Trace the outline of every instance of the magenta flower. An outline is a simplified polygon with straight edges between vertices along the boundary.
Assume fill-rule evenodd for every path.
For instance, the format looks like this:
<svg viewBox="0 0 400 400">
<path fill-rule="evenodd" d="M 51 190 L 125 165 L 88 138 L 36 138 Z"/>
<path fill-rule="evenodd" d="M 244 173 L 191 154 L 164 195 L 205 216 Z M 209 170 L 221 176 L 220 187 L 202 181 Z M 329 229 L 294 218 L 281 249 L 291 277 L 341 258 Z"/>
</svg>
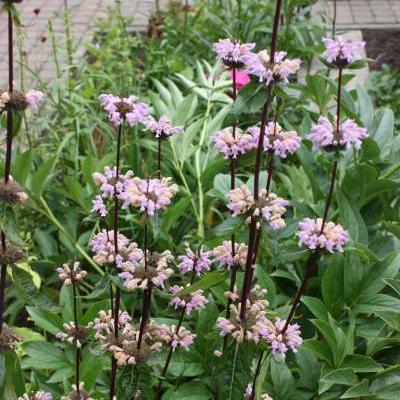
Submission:
<svg viewBox="0 0 400 400">
<path fill-rule="evenodd" d="M 301 62 L 299 59 L 295 59 L 291 60 L 286 58 L 287 53 L 281 51 L 275 53 L 274 63 L 272 66 L 270 56 L 266 50 L 264 50 L 256 54 L 252 53 L 245 56 L 244 60 L 246 67 L 246 72 L 259 78 L 259 81 L 268 85 L 272 82 L 281 82 L 288 83 L 288 79 L 291 74 L 295 74 L 299 70 Z"/>
<path fill-rule="evenodd" d="M 213 249 L 213 255 L 221 266 L 225 268 L 229 269 L 233 267 L 244 267 L 246 264 L 248 250 L 248 246 L 243 243 L 234 243 L 234 256 L 232 253 L 232 245 L 231 241 L 224 241 L 223 244 Z"/>
<path fill-rule="evenodd" d="M 301 139 L 295 131 L 284 131 L 278 123 L 271 122 L 265 127 L 264 146 L 264 151 L 273 151 L 275 155 L 276 155 L 284 159 L 289 155 L 291 155 L 300 147 L 301 143 Z M 260 133 L 260 127 L 252 127 L 247 130 L 254 138 L 255 146 L 258 142 Z"/>
<path fill-rule="evenodd" d="M 193 310 L 199 310 L 205 307 L 208 301 L 203 294 L 203 290 L 198 290 L 190 293 L 186 295 L 176 296 L 177 293 L 184 289 L 184 286 L 173 285 L 169 290 L 174 296 L 170 303 L 175 309 L 181 308 L 185 310 L 186 315 L 190 315 Z"/>
<path fill-rule="evenodd" d="M 250 83 L 251 80 L 249 76 L 246 72 L 245 70 L 237 70 L 236 73 L 236 90 L 239 90 L 246 86 L 246 85 Z M 229 70 L 229 74 L 232 79 L 233 79 L 233 71 L 231 70 Z"/>
<path fill-rule="evenodd" d="M 188 247 L 186 253 L 186 255 L 182 255 L 177 258 L 181 261 L 180 262 L 177 267 L 184 273 L 188 273 L 195 272 L 199 275 L 210 270 L 210 267 L 213 262 L 211 258 L 212 252 L 210 251 L 204 251 L 201 249 L 197 255 Z"/>
<path fill-rule="evenodd" d="M 24 394 L 20 397 L 18 397 L 18 400 L 53 400 L 53 398 L 52 394 L 43 391 L 40 391 L 36 392 L 28 394 L 26 393 Z"/>
<path fill-rule="evenodd" d="M 323 53 L 323 57 L 329 62 L 337 65 L 340 67 L 346 66 L 354 61 L 362 58 L 361 53 L 361 49 L 363 49 L 366 43 L 362 41 L 358 42 L 352 42 L 347 40 L 341 36 L 337 36 L 336 39 L 324 38 L 323 41 L 326 47 L 326 51 Z"/>
<path fill-rule="evenodd" d="M 104 169 L 104 174 L 99 173 L 97 172 L 92 175 L 93 179 L 96 184 L 100 189 L 100 194 L 95 197 L 92 202 L 92 207 L 91 211 L 99 214 L 100 216 L 105 217 L 108 215 L 108 212 L 106 204 L 104 200 L 109 199 L 113 199 L 115 192 L 119 196 L 124 192 L 130 179 L 133 175 L 133 172 L 129 170 L 127 173 L 123 174 L 119 173 L 118 180 L 116 182 L 116 167 L 111 168 L 107 165 Z"/>
<path fill-rule="evenodd" d="M 273 230 L 284 228 L 286 225 L 282 217 L 285 212 L 288 205 L 288 201 L 281 198 L 274 193 L 270 193 L 267 195 L 266 189 L 260 189 L 259 196 L 257 204 L 252 194 L 246 185 L 242 185 L 241 187 L 230 191 L 227 195 L 229 202 L 227 206 L 232 212 L 234 217 L 243 214 L 249 215 L 245 222 L 249 223 L 251 216 L 257 217 L 262 216 L 263 218 Z"/>
<path fill-rule="evenodd" d="M 139 103 L 136 96 L 130 96 L 126 98 L 122 98 L 109 94 L 103 94 L 99 96 L 99 98 L 104 110 L 108 113 L 109 120 L 114 126 L 118 126 L 125 122 L 132 126 L 142 123 L 147 116 L 149 107 L 146 103 Z"/>
<path fill-rule="evenodd" d="M 129 242 L 128 238 L 118 232 L 118 254 L 115 253 L 114 231 L 112 230 L 108 231 L 104 229 L 94 236 L 90 242 L 90 248 L 93 253 L 95 253 L 94 260 L 100 265 L 107 265 L 116 263 L 119 268 L 122 268 L 124 263 L 129 262 L 137 262 L 142 259 L 143 253 L 141 249 L 140 250 L 135 242 Z"/>
<path fill-rule="evenodd" d="M 239 155 L 244 154 L 254 148 L 254 142 L 253 137 L 249 134 L 243 133 L 238 129 L 236 127 L 235 137 L 233 137 L 233 128 L 229 127 L 215 133 L 212 137 L 216 147 L 222 155 L 226 158 L 232 158 L 236 159 Z"/>
<path fill-rule="evenodd" d="M 348 149 L 353 147 L 356 149 L 360 149 L 362 142 L 362 140 L 368 136 L 367 130 L 358 126 L 353 120 L 349 119 L 346 120 L 340 124 L 339 133 L 339 138 L 336 137 L 335 128 L 326 117 L 319 117 L 318 124 L 314 124 L 310 132 L 306 137 L 313 142 L 313 147 L 317 150 L 321 148 L 330 148 L 335 146 L 339 146 Z"/>
<path fill-rule="evenodd" d="M 172 126 L 171 121 L 166 117 L 161 117 L 158 121 L 151 116 L 149 116 L 143 122 L 146 128 L 151 132 L 152 132 L 157 139 L 165 139 L 169 137 L 183 132 L 183 126 L 175 126 L 177 127 Z"/>
<path fill-rule="evenodd" d="M 290 324 L 284 333 L 283 331 L 286 321 L 276 318 L 274 323 L 269 320 L 265 320 L 265 329 L 260 329 L 260 335 L 266 340 L 270 347 L 271 351 L 273 355 L 279 356 L 284 358 L 286 353 L 290 348 L 293 352 L 297 352 L 297 348 L 303 343 L 303 341 L 300 335 L 301 334 L 299 325 L 295 324 Z"/>
<path fill-rule="evenodd" d="M 339 224 L 335 224 L 331 222 L 326 223 L 322 232 L 322 218 L 315 219 L 305 218 L 299 224 L 299 230 L 298 234 L 299 240 L 299 245 L 306 247 L 312 250 L 320 249 L 324 249 L 331 253 L 337 252 L 343 252 L 343 246 L 348 242 L 349 238 L 348 232 Z"/>
<path fill-rule="evenodd" d="M 122 193 L 119 197 L 123 202 L 123 209 L 132 206 L 140 209 L 140 211 L 145 212 L 149 215 L 152 216 L 158 211 L 166 208 L 170 203 L 173 197 L 178 191 L 178 186 L 171 183 L 171 178 L 153 179 L 145 179 L 143 180 L 137 177 L 130 180 L 124 193 Z"/>
<path fill-rule="evenodd" d="M 213 48 L 218 58 L 222 61 L 225 66 L 232 68 L 239 68 L 243 66 L 244 62 L 244 57 L 250 53 L 255 46 L 255 44 L 253 43 L 240 44 L 240 42 L 236 40 L 226 39 L 220 39 L 219 41 L 213 44 Z"/>
<path fill-rule="evenodd" d="M 43 92 L 34 90 L 30 90 L 25 94 L 25 98 L 30 107 L 35 111 L 37 111 L 40 103 L 41 103 L 45 96 L 45 94 Z"/>
</svg>

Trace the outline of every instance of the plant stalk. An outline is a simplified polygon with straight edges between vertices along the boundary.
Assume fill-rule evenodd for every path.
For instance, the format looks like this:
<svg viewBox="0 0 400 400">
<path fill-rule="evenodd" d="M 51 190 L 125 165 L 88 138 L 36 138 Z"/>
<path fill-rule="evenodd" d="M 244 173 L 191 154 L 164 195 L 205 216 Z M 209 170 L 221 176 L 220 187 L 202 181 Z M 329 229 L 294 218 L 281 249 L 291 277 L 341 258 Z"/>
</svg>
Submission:
<svg viewBox="0 0 400 400">
<path fill-rule="evenodd" d="M 251 393 L 250 398 L 249 400 L 255 400 L 256 390 L 256 383 L 261 370 L 263 355 L 264 357 L 264 349 L 259 356 L 256 368 L 253 380 L 252 389 Z"/>
<path fill-rule="evenodd" d="M 76 351 L 75 380 L 76 388 L 78 395 L 80 394 L 80 390 L 79 386 L 80 380 L 80 348 L 77 343 L 78 341 L 78 336 L 76 339 Z M 72 282 L 73 300 L 73 309 L 74 319 L 76 334 L 78 334 L 79 325 L 78 323 L 77 302 L 77 290 L 76 285 L 77 285 L 75 281 Z"/>
</svg>

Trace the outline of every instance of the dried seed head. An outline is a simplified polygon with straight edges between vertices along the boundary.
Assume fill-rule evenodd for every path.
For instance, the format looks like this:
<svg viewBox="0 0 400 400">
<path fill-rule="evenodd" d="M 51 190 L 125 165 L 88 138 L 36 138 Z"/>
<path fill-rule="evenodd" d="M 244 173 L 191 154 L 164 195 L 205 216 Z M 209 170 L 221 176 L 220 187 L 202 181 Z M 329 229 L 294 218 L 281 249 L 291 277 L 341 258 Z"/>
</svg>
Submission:
<svg viewBox="0 0 400 400">
<path fill-rule="evenodd" d="M 75 384 L 73 385 L 72 386 L 72 392 L 70 392 L 68 396 L 65 396 L 61 397 L 61 400 L 93 400 L 89 395 L 84 388 L 84 383 L 80 381 L 79 387 L 79 391 Z"/>
<path fill-rule="evenodd" d="M 11 178 L 7 183 L 3 180 L 0 180 L 0 201 L 1 201 L 13 204 L 17 204 L 26 202 L 28 200 L 28 196 L 23 190 L 19 184 Z"/>
<path fill-rule="evenodd" d="M 29 104 L 26 99 L 25 94 L 19 91 L 14 91 L 11 93 L 9 93 L 9 99 L 6 105 L 6 109 L 10 111 L 19 112 L 23 111 L 27 108 Z"/>
<path fill-rule="evenodd" d="M 6 248 L 4 251 L 3 246 L 0 246 L 0 264 L 5 265 L 13 264 L 25 261 L 26 259 L 26 254 L 23 249 L 7 241 L 6 244 Z"/>
<path fill-rule="evenodd" d="M 11 349 L 11 350 L 16 348 L 21 339 L 20 337 L 19 337 L 9 329 L 7 325 L 4 322 L 2 331 L 0 335 L 0 351 L 7 350 Z"/>
</svg>

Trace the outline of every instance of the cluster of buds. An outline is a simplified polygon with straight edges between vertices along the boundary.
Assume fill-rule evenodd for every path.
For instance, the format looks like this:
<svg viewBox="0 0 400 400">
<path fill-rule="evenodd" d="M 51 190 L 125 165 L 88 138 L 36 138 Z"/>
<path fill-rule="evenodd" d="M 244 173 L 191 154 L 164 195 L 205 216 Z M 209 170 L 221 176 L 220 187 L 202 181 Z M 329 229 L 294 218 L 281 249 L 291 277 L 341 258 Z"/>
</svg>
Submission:
<svg viewBox="0 0 400 400">
<path fill-rule="evenodd" d="M 106 217 L 108 213 L 107 207 L 105 202 L 108 199 L 113 199 L 115 195 L 120 196 L 125 190 L 128 182 L 133 176 L 133 172 L 129 170 L 124 174 L 118 174 L 118 180 L 117 177 L 117 168 L 115 167 L 111 168 L 107 165 L 104 169 L 104 174 L 96 172 L 92 176 L 94 181 L 100 190 L 100 194 L 95 197 L 92 203 L 92 212 L 96 212 L 102 217 Z"/>
<path fill-rule="evenodd" d="M 240 319 L 240 314 L 242 305 L 239 301 L 240 295 L 237 291 L 231 292 L 229 291 L 224 294 L 234 302 L 230 306 L 231 315 L 229 319 L 221 317 L 219 317 L 216 324 L 217 328 L 220 332 L 220 336 L 224 337 L 229 334 L 233 339 L 239 343 L 243 343 L 245 341 L 253 341 L 258 344 L 260 337 L 260 332 L 264 327 L 267 320 L 265 316 L 268 304 L 267 300 L 263 299 L 267 293 L 266 289 L 262 289 L 257 285 L 250 291 L 246 306 L 246 319 L 244 320 Z"/>
<path fill-rule="evenodd" d="M 129 239 L 122 234 L 118 233 L 117 237 L 118 245 L 118 255 L 115 251 L 114 231 L 104 229 L 96 235 L 94 235 L 90 243 L 91 252 L 95 253 L 94 259 L 100 266 L 116 264 L 120 269 L 124 263 L 134 263 L 139 261 L 143 256 L 142 250 L 138 248 L 137 244 L 134 242 L 129 242 Z"/>
<path fill-rule="evenodd" d="M 65 341 L 71 344 L 75 344 L 77 348 L 81 348 L 85 340 L 89 334 L 89 329 L 91 326 L 78 325 L 77 328 L 74 322 L 63 323 L 64 332 L 60 332 L 56 334 L 56 338 L 62 341 Z"/>
<path fill-rule="evenodd" d="M 255 75 L 259 80 L 267 85 L 273 82 L 282 82 L 287 83 L 290 75 L 295 73 L 299 70 L 301 62 L 299 59 L 295 59 L 291 60 L 286 58 L 287 53 L 282 51 L 276 52 L 275 51 L 273 63 L 272 64 L 270 55 L 265 49 L 256 54 L 252 52 L 244 57 L 244 62 L 246 67 L 246 71 L 251 75 Z"/>
<path fill-rule="evenodd" d="M 231 190 L 227 195 L 229 202 L 227 206 L 232 212 L 234 217 L 243 214 L 248 216 L 245 222 L 250 223 L 251 217 L 262 217 L 273 230 L 284 228 L 286 225 L 284 220 L 282 217 L 285 212 L 289 202 L 272 193 L 267 194 L 267 189 L 261 189 L 259 193 L 259 197 L 257 201 L 254 198 L 252 193 L 246 185 L 242 185 L 241 187 Z M 257 228 L 260 228 L 260 222 L 257 223 Z"/>
<path fill-rule="evenodd" d="M 249 43 L 241 44 L 238 40 L 224 39 L 220 39 L 219 41 L 213 44 L 213 48 L 217 56 L 224 65 L 230 68 L 243 68 L 245 61 L 245 57 L 249 55 L 256 45 L 253 43 Z"/>
<path fill-rule="evenodd" d="M 42 391 L 37 391 L 39 392 L 34 392 L 29 394 L 27 393 L 23 394 L 22 396 L 18 397 L 18 400 L 53 400 L 53 398 L 52 394 Z"/>
<path fill-rule="evenodd" d="M 338 35 L 335 39 L 328 38 L 324 38 L 323 42 L 327 50 L 322 55 L 328 62 L 333 64 L 338 67 L 343 68 L 350 64 L 354 61 L 362 58 L 361 51 L 365 47 L 365 42 L 361 41 L 357 42 L 354 42 L 347 40 L 342 36 Z"/>
<path fill-rule="evenodd" d="M 25 251 L 21 248 L 16 245 L 15 245 L 8 241 L 6 241 L 6 243 L 5 250 L 3 246 L 0 246 L 0 265 L 9 265 L 23 262 L 25 261 L 27 257 Z"/>
<path fill-rule="evenodd" d="M 74 383 L 72 386 L 72 390 L 67 396 L 63 396 L 62 395 L 61 400 L 96 400 L 92 398 L 91 398 L 87 391 L 85 390 L 84 386 L 84 382 L 80 382 L 79 385 L 79 389 Z"/>
<path fill-rule="evenodd" d="M 221 266 L 227 269 L 236 268 L 244 268 L 246 264 L 248 250 L 248 246 L 243 243 L 234 243 L 234 246 L 232 246 L 232 242 L 228 241 L 223 241 L 222 245 L 218 246 L 213 249 L 213 255 L 220 266 Z"/>
<path fill-rule="evenodd" d="M 200 249 L 197 254 L 195 253 L 188 247 L 185 255 L 177 256 L 180 262 L 177 267 L 185 274 L 188 273 L 195 273 L 199 276 L 204 273 L 210 270 L 210 267 L 213 262 L 212 258 L 211 260 L 212 252 L 210 251 L 203 251 L 203 249 Z"/>
<path fill-rule="evenodd" d="M 181 348 L 188 350 L 193 343 L 197 335 L 192 333 L 184 327 L 180 325 L 179 331 L 177 325 L 167 325 L 165 324 L 157 325 L 153 322 L 150 322 L 149 329 L 150 335 L 157 337 L 163 342 L 174 350 Z"/>
<path fill-rule="evenodd" d="M 70 263 L 66 263 L 61 267 L 56 269 L 59 275 L 59 279 L 66 285 L 71 285 L 76 283 L 83 279 L 87 274 L 87 271 L 83 270 L 81 270 L 79 262 L 68 262 Z"/>
<path fill-rule="evenodd" d="M 143 122 L 145 126 L 148 130 L 154 134 L 155 138 L 160 139 L 166 139 L 171 136 L 183 133 L 183 126 L 172 126 L 171 122 L 168 118 L 164 116 L 157 120 L 153 117 L 149 116 Z"/>
<path fill-rule="evenodd" d="M 6 184 L 4 178 L 0 179 L 0 200 L 9 204 L 12 205 L 23 203 L 28 200 L 28 196 L 23 190 L 19 184 L 11 177 Z"/>
<path fill-rule="evenodd" d="M 239 156 L 248 152 L 254 148 L 255 144 L 254 139 L 252 135 L 247 133 L 243 133 L 239 128 L 235 128 L 235 135 L 233 135 L 233 127 L 229 127 L 217 132 L 212 136 L 215 146 L 218 150 L 226 159 L 231 158 L 235 159 Z"/>
<path fill-rule="evenodd" d="M 141 212 L 146 212 L 147 215 L 153 216 L 158 211 L 166 208 L 170 204 L 173 197 L 178 191 L 178 185 L 170 183 L 172 178 L 163 177 L 162 179 L 143 179 L 136 177 L 129 180 L 126 190 L 119 197 L 123 202 L 123 209 L 131 206 L 135 208 L 139 208 Z"/>
<path fill-rule="evenodd" d="M 266 125 L 265 129 L 264 142 L 264 150 L 273 153 L 283 159 L 284 159 L 291 155 L 300 147 L 301 143 L 301 139 L 295 131 L 284 131 L 278 123 L 271 122 Z M 254 144 L 258 143 L 259 138 L 260 134 L 260 127 L 252 127 L 248 129 L 249 134 L 253 137 Z"/>
<path fill-rule="evenodd" d="M 170 305 L 176 309 L 180 308 L 185 310 L 186 315 L 190 315 L 193 310 L 199 310 L 204 308 L 208 302 L 208 301 L 203 294 L 203 290 L 199 290 L 185 294 L 178 294 L 185 288 L 183 286 L 173 285 L 169 290 L 175 297 L 170 301 Z M 191 285 L 187 285 L 188 288 Z"/>
<path fill-rule="evenodd" d="M 168 250 L 161 253 L 147 251 L 146 259 L 144 256 L 139 260 L 122 263 L 121 268 L 122 272 L 118 275 L 123 279 L 126 290 L 134 290 L 139 288 L 143 290 L 152 287 L 157 287 L 164 288 L 164 282 L 173 274 L 173 270 L 168 266 L 174 259 L 172 253 Z"/>
<path fill-rule="evenodd" d="M 37 110 L 40 103 L 43 99 L 45 95 L 39 91 L 32 90 L 26 93 L 18 91 L 9 92 L 5 91 L 0 93 L 0 111 L 6 111 L 21 112 L 25 111 L 29 106 L 35 111 Z"/>
<path fill-rule="evenodd" d="M 327 251 L 333 253 L 336 251 L 343 252 L 343 246 L 348 242 L 349 238 L 348 232 L 339 224 L 336 224 L 332 222 L 326 222 L 322 230 L 322 226 L 323 221 L 321 218 L 315 219 L 306 218 L 299 223 L 299 230 L 298 234 L 299 240 L 299 245 L 314 250 L 318 249 Z"/>
<path fill-rule="evenodd" d="M 136 96 L 130 96 L 126 98 L 122 98 L 109 94 L 101 94 L 99 98 L 104 110 L 108 113 L 108 117 L 111 123 L 115 126 L 119 126 L 126 121 L 131 127 L 143 122 L 148 115 L 149 107 L 146 103 L 140 103 Z"/>
<path fill-rule="evenodd" d="M 244 396 L 244 400 L 255 400 L 252 398 L 253 390 L 253 386 L 251 383 L 247 385 L 246 390 Z M 260 400 L 274 400 L 267 394 L 261 394 Z"/>
<path fill-rule="evenodd" d="M 329 120 L 325 117 L 320 117 L 317 124 L 314 124 L 310 132 L 306 137 L 313 142 L 313 147 L 317 150 L 321 148 L 328 150 L 340 149 L 352 149 L 350 148 L 360 149 L 362 142 L 362 140 L 369 136 L 366 129 L 358 126 L 353 120 L 348 119 L 341 123 L 339 127 L 339 131 L 337 132 Z"/>
<path fill-rule="evenodd" d="M 15 333 L 11 331 L 5 323 L 4 322 L 2 329 L 2 331 L 0 335 L 0 352 L 7 350 L 14 350 L 17 348 L 18 344 L 21 340 L 22 339 L 15 334 Z"/>
</svg>

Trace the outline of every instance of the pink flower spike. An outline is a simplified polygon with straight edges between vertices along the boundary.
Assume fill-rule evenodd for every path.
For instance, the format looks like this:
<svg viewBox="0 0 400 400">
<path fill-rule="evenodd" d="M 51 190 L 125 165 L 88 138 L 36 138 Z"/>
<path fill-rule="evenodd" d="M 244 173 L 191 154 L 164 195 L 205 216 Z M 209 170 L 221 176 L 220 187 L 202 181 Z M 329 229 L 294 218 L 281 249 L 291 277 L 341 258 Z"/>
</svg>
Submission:
<svg viewBox="0 0 400 400">
<path fill-rule="evenodd" d="M 25 98 L 30 107 L 35 111 L 37 111 L 40 103 L 41 103 L 45 96 L 45 94 L 43 92 L 34 90 L 30 90 L 32 91 L 28 91 L 25 95 Z"/>
<path fill-rule="evenodd" d="M 240 44 L 240 42 L 236 40 L 226 39 L 220 39 L 219 41 L 213 44 L 213 48 L 218 57 L 223 63 L 225 65 L 230 68 L 239 68 L 243 66 L 245 56 L 248 55 L 255 46 L 255 44 L 253 43 Z"/>
<path fill-rule="evenodd" d="M 249 84 L 251 80 L 250 77 L 245 70 L 237 70 L 236 73 L 236 90 L 240 90 L 248 84 Z M 229 74 L 232 79 L 233 79 L 233 71 L 231 70 L 229 70 Z"/>
<path fill-rule="evenodd" d="M 365 42 L 361 41 L 357 42 L 351 42 L 350 40 L 346 40 L 343 36 L 338 35 L 335 39 L 327 38 L 322 39 L 326 49 L 322 56 L 329 62 L 341 67 L 345 66 L 352 63 L 353 61 L 358 60 L 362 58 L 361 51 L 365 46 Z"/>
<path fill-rule="evenodd" d="M 183 126 L 175 126 L 177 127 L 172 126 L 171 121 L 166 117 L 161 117 L 158 121 L 151 116 L 149 116 L 144 120 L 144 124 L 147 129 L 154 134 L 155 138 L 160 139 L 165 139 L 169 137 L 174 135 L 183 133 Z"/>
</svg>

